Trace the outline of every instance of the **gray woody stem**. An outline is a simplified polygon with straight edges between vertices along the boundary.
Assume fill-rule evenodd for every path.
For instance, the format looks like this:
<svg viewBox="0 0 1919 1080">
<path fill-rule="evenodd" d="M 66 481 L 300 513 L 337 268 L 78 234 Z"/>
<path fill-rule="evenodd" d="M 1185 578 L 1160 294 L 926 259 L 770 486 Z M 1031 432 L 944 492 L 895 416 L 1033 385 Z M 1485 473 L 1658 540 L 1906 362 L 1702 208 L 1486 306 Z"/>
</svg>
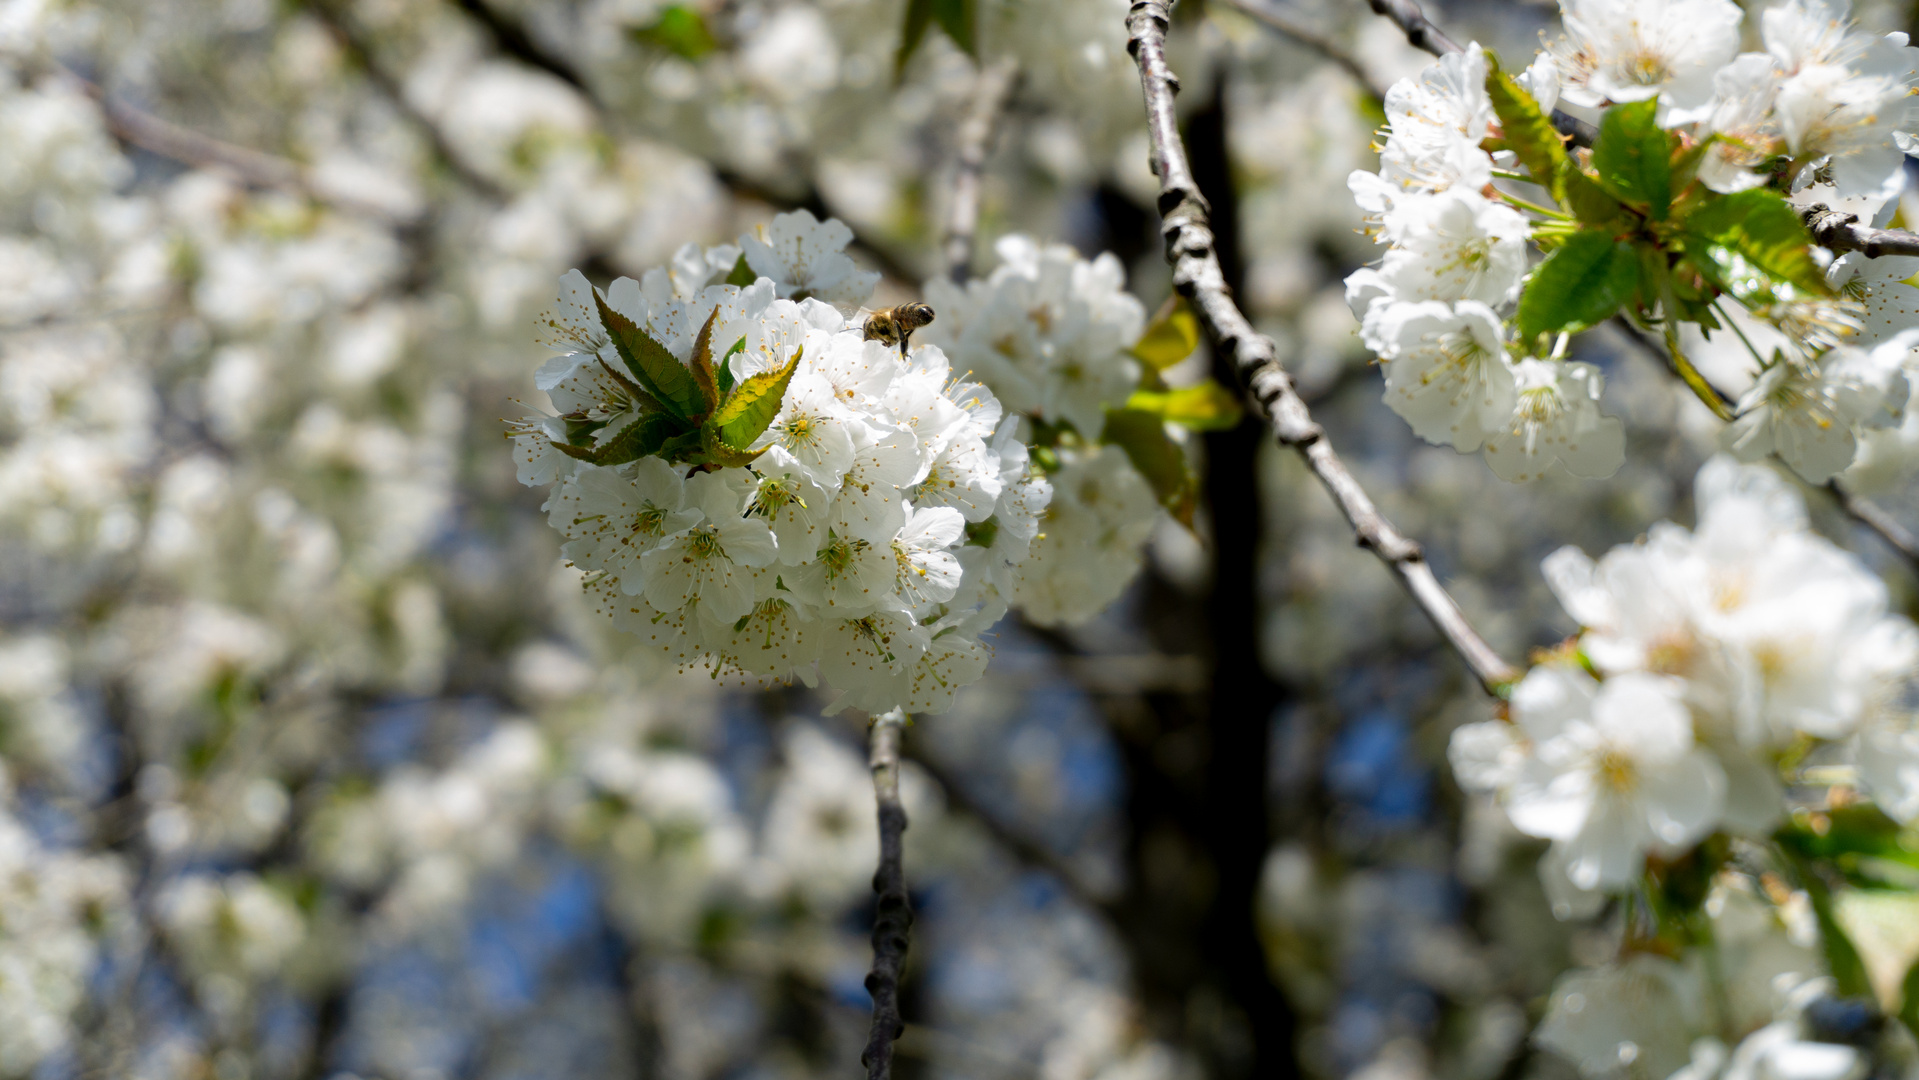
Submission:
<svg viewBox="0 0 1919 1080">
<path fill-rule="evenodd" d="M 1313 50 L 1343 69 L 1374 98 L 1383 101 L 1386 90 L 1377 84 L 1352 55 L 1326 36 L 1308 27 L 1294 18 L 1284 5 L 1268 0 L 1223 0 L 1224 5 L 1236 10 L 1276 32 Z"/>
<path fill-rule="evenodd" d="M 1368 0 L 1368 4 L 1375 13 L 1392 21 L 1398 26 L 1411 45 L 1437 57 L 1462 51 L 1462 47 L 1427 19 L 1416 0 Z M 1553 110 L 1550 119 L 1557 130 L 1579 146 L 1591 146 L 1596 141 L 1597 131 L 1593 126 L 1560 110 Z"/>
<path fill-rule="evenodd" d="M 873 1000 L 873 1017 L 868 1043 L 860 1058 L 871 1080 L 890 1079 L 895 1042 L 905 1030 L 899 1004 L 900 985 L 913 917 L 903 871 L 903 835 L 908 823 L 899 792 L 900 751 L 904 714 L 898 709 L 871 719 L 869 735 L 869 761 L 877 803 L 880 851 L 873 887 L 877 897 L 875 925 L 872 934 L 874 962 L 865 984 Z"/>
<path fill-rule="evenodd" d="M 1519 674 L 1480 637 L 1438 581 L 1417 544 L 1397 531 L 1382 515 L 1329 444 L 1278 359 L 1275 342 L 1257 332 L 1232 299 L 1215 251 L 1207 204 L 1193 178 L 1173 108 L 1178 82 L 1163 51 L 1173 0 L 1135 0 L 1128 14 L 1129 48 L 1140 70 L 1153 164 L 1162 184 L 1158 203 L 1163 222 L 1162 235 L 1176 290 L 1192 304 L 1216 349 L 1230 361 L 1279 443 L 1296 451 L 1338 504 L 1355 532 L 1358 543 L 1378 556 L 1490 694 L 1497 694 Z"/>
<path fill-rule="evenodd" d="M 1870 258 L 1885 256 L 1919 256 L 1919 234 L 1902 230 L 1878 229 L 1859 224 L 1856 215 L 1835 211 L 1822 204 L 1816 204 L 1802 211 L 1802 219 L 1818 244 L 1838 252 L 1858 251 Z"/>
<path fill-rule="evenodd" d="M 997 122 L 1018 79 L 1018 61 L 1009 55 L 986 65 L 979 72 L 970 108 L 958 131 L 958 151 L 943 255 L 947 273 L 955 282 L 964 283 L 970 273 L 975 238 L 979 220 L 985 167 Z"/>
<path fill-rule="evenodd" d="M 1820 245 L 1837 252 L 1859 251 L 1871 259 L 1888 255 L 1919 256 L 1919 234 L 1902 230 L 1877 229 L 1859 224 L 1856 215 L 1835 211 L 1822 204 L 1816 204 L 1802 211 L 1803 222 Z M 1459 51 L 1461 47 L 1426 19 L 1416 0 L 1367 0 L 1372 10 L 1396 23 L 1412 45 L 1437 56 Z M 1556 128 L 1580 145 L 1591 146 L 1597 132 L 1589 125 L 1560 111 L 1554 111 L 1552 118 Z M 1232 6 L 1245 8 L 1243 4 L 1227 0 Z"/>
<path fill-rule="evenodd" d="M 1884 509 L 1870 500 L 1849 492 L 1834 477 L 1824 485 L 1844 513 L 1876 534 L 1910 564 L 1915 570 L 1919 572 L 1919 539 Z M 1664 346 L 1639 330 L 1622 316 L 1615 316 L 1613 322 L 1624 337 L 1647 355 L 1660 361 L 1675 378 L 1680 378 L 1677 366 Z M 1707 385 L 1724 405 L 1731 407 L 1737 404 L 1732 397 L 1716 387 Z"/>
</svg>

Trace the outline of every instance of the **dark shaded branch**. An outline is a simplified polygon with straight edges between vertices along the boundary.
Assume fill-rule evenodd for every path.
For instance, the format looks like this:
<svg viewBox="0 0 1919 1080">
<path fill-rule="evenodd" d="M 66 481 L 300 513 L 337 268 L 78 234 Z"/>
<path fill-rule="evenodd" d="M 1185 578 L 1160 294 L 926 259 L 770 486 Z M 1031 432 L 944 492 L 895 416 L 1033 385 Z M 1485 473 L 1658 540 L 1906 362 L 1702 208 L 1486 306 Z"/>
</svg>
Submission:
<svg viewBox="0 0 1919 1080">
<path fill-rule="evenodd" d="M 1161 180 L 1162 234 L 1176 289 L 1191 302 L 1215 347 L 1229 360 L 1278 442 L 1296 451 L 1336 501 L 1355 532 L 1359 544 L 1377 555 L 1490 694 L 1498 694 L 1519 674 L 1483 640 L 1438 581 L 1418 544 L 1401 534 L 1386 520 L 1334 451 L 1280 363 L 1275 342 L 1258 333 L 1231 297 L 1216 254 L 1206 201 L 1195 183 L 1177 124 L 1173 98 L 1179 84 L 1163 52 L 1172 0 L 1136 0 L 1128 14 L 1129 48 L 1140 70 L 1154 167 Z"/>
<path fill-rule="evenodd" d="M 872 883 L 876 898 L 876 915 L 872 938 L 874 961 L 865 984 L 873 1000 L 873 1017 L 868 1043 L 860 1058 L 871 1080 L 890 1080 L 894 1045 L 905 1029 L 900 1009 L 900 987 L 913 916 L 903 871 L 903 835 L 908 823 L 899 792 L 900 746 L 905 716 L 897 710 L 872 718 L 869 733 L 869 762 L 876 797 L 880 844 L 878 866 Z"/>
<path fill-rule="evenodd" d="M 1801 211 L 1802 220 L 1818 244 L 1838 252 L 1861 252 L 1871 259 L 1886 256 L 1919 256 L 1919 234 L 1902 230 L 1879 229 L 1860 224 L 1857 215 L 1835 211 L 1823 204 L 1815 204 Z"/>
<path fill-rule="evenodd" d="M 1399 27 L 1410 44 L 1436 57 L 1463 51 L 1462 47 L 1427 19 L 1416 0 L 1366 0 L 1375 13 L 1392 21 Z M 1597 138 L 1597 128 L 1560 110 L 1554 110 L 1550 118 L 1557 132 L 1581 146 L 1592 146 Z"/>
<path fill-rule="evenodd" d="M 997 121 L 1018 79 L 1018 59 L 1009 55 L 989 64 L 980 70 L 968 113 L 958 131 L 958 150 L 950 209 L 942 251 L 947 273 L 955 282 L 963 283 L 969 277 L 983 191 L 983 175 Z"/>
<path fill-rule="evenodd" d="M 1919 572 L 1919 538 L 1876 503 L 1847 491 L 1836 478 L 1828 481 L 1825 487 L 1834 497 L 1837 503 L 1846 514 L 1875 533 Z"/>
<path fill-rule="evenodd" d="M 1712 399 L 1703 401 L 1716 415 L 1729 416 L 1738 406 L 1734 398 L 1702 376 L 1696 382 L 1688 379 L 1671 352 L 1659 341 L 1642 331 L 1623 315 L 1614 315 L 1611 321 L 1616 330 L 1638 348 L 1661 364 L 1674 378 L 1679 380 L 1697 395 L 1709 394 Z"/>
<path fill-rule="evenodd" d="M 329 192 L 324 184 L 316 183 L 306 166 L 285 158 L 227 142 L 165 120 L 111 97 L 103 87 L 55 61 L 52 66 L 59 76 L 73 84 L 99 106 L 109 132 L 119 142 L 195 168 L 224 172 L 250 187 L 291 192 L 351 213 L 379 218 L 391 223 L 404 223 L 407 216 L 385 206 Z"/>
<path fill-rule="evenodd" d="M 505 201 L 509 195 L 500 185 L 470 165 L 457 153 L 434 120 L 409 102 L 398 82 L 376 61 L 371 37 L 341 5 L 338 0 L 306 0 L 305 6 L 326 26 L 347 56 L 392 105 L 425 136 L 437 159 L 467 187 L 494 201 Z"/>
<path fill-rule="evenodd" d="M 1414 47 L 1437 57 L 1462 51 L 1462 47 L 1427 19 L 1416 0 L 1366 0 L 1374 13 L 1392 21 L 1400 28 L 1409 43 Z"/>
<path fill-rule="evenodd" d="M 492 8 L 485 0 L 457 0 L 458 5 L 488 36 L 497 50 L 528 66 L 557 78 L 579 93 L 595 114 L 603 131 L 613 132 L 615 112 L 599 95 L 584 72 L 574 66 L 569 59 L 534 40 L 517 21 Z M 781 191 L 712 162 L 706 162 L 716 178 L 735 198 L 763 203 L 779 211 L 805 209 L 821 220 L 833 215 L 808 178 L 797 193 Z M 867 238 L 855 236 L 856 249 L 886 276 L 907 283 L 918 284 L 921 275 Z"/>
<path fill-rule="evenodd" d="M 1377 84 L 1352 55 L 1328 37 L 1298 22 L 1279 4 L 1266 0 L 1222 0 L 1224 5 L 1238 11 L 1282 35 L 1318 53 L 1344 70 L 1376 100 L 1384 101 L 1385 88 Z"/>
<path fill-rule="evenodd" d="M 1919 539 L 1883 508 L 1869 500 L 1846 491 L 1835 477 L 1823 485 L 1844 513 L 1879 536 L 1915 569 L 1919 571 Z M 1669 352 L 1651 337 L 1640 332 L 1622 317 L 1615 317 L 1614 323 L 1627 339 L 1650 356 L 1658 360 L 1676 377 L 1682 377 Z M 1706 384 L 1727 408 L 1735 406 L 1733 399 L 1717 388 Z"/>
<path fill-rule="evenodd" d="M 1073 867 L 1055 851 L 1001 819 L 999 815 L 971 794 L 962 778 L 924 752 L 914 754 L 912 760 L 943 789 L 949 805 L 971 818 L 1020 862 L 1043 871 L 1057 880 L 1065 891 L 1084 907 L 1112 918 L 1115 914 L 1112 902 L 1087 885 Z"/>
</svg>

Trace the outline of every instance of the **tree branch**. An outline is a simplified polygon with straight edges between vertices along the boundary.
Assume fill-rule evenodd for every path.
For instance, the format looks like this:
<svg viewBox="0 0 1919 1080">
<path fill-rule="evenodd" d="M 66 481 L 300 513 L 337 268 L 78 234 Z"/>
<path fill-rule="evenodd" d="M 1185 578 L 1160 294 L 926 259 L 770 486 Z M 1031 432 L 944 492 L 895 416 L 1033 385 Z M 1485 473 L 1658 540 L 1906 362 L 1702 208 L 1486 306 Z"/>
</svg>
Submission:
<svg viewBox="0 0 1919 1080">
<path fill-rule="evenodd" d="M 1914 570 L 1919 571 L 1919 539 L 1884 509 L 1873 502 L 1848 491 L 1835 478 L 1828 481 L 1825 487 L 1834 497 L 1840 508 L 1849 516 L 1875 533 L 1889 546 L 1907 561 Z"/>
<path fill-rule="evenodd" d="M 995 840 L 1004 847 L 1020 862 L 1043 871 L 1058 880 L 1063 889 L 1082 905 L 1111 919 L 1117 914 L 1111 900 L 1099 895 L 1085 883 L 1071 865 L 1048 846 L 1030 837 L 1006 822 L 969 792 L 961 777 L 924 752 L 924 747 L 911 759 L 942 788 L 950 805 L 972 818 Z"/>
<path fill-rule="evenodd" d="M 1849 492 L 1834 477 L 1823 486 L 1834 498 L 1841 510 L 1856 522 L 1875 533 L 1910 564 L 1915 570 L 1919 570 L 1919 539 L 1884 509 L 1872 501 Z M 1615 316 L 1614 323 L 1627 339 L 1647 354 L 1659 360 L 1677 379 L 1681 376 L 1670 354 L 1657 342 L 1634 327 L 1623 317 Z M 1706 384 L 1728 409 L 1736 404 L 1732 398 L 1716 387 Z"/>
<path fill-rule="evenodd" d="M 399 83 L 382 68 L 374 57 L 371 37 L 340 5 L 338 0 L 305 0 L 305 6 L 326 26 L 348 57 L 364 72 L 368 79 L 394 107 L 425 135 L 437 159 L 465 185 L 489 199 L 500 202 L 506 201 L 508 194 L 500 185 L 471 166 L 456 152 L 435 121 L 408 101 Z"/>
<path fill-rule="evenodd" d="M 1230 361 L 1279 443 L 1296 451 L 1333 497 L 1354 530 L 1359 544 L 1379 557 L 1489 693 L 1496 695 L 1519 674 L 1474 631 L 1459 607 L 1439 583 L 1417 544 L 1401 534 L 1386 520 L 1331 447 L 1279 361 L 1275 342 L 1257 332 L 1232 299 L 1217 257 L 1206 202 L 1194 180 L 1178 127 L 1173 100 L 1179 84 L 1163 52 L 1173 0 L 1135 0 L 1128 14 L 1129 48 L 1140 71 L 1153 164 L 1162 184 L 1158 203 L 1163 222 L 1162 233 L 1176 289 L 1191 302 L 1215 347 Z"/>
<path fill-rule="evenodd" d="M 903 835 L 908 823 L 899 792 L 900 748 L 905 715 L 898 709 L 871 719 L 869 734 L 869 762 L 876 797 L 880 842 L 879 861 L 872 885 L 877 897 L 875 922 L 872 937 L 874 960 L 865 984 L 873 1000 L 873 1017 L 868 1043 L 860 1058 L 871 1080 L 890 1080 L 894 1045 L 905 1029 L 899 1006 L 900 985 L 913 917 L 903 871 Z"/>
<path fill-rule="evenodd" d="M 1462 51 L 1462 47 L 1426 18 L 1416 0 L 1366 0 L 1375 13 L 1392 21 L 1399 27 L 1410 44 L 1436 57 Z M 1560 110 L 1554 110 L 1549 117 L 1556 130 L 1579 146 L 1592 146 L 1598 137 L 1597 129 L 1590 124 Z"/>
<path fill-rule="evenodd" d="M 1328 37 L 1295 21 L 1280 5 L 1269 0 L 1223 0 L 1224 5 L 1238 11 L 1278 33 L 1318 53 L 1344 70 L 1376 100 L 1383 101 L 1386 92 L 1357 61 L 1352 55 Z"/>
<path fill-rule="evenodd" d="M 964 283 L 970 273 L 983 189 L 983 175 L 997 119 L 1007 103 L 1018 78 L 1018 60 L 1010 54 L 983 67 L 979 73 L 970 108 L 957 134 L 958 152 L 945 239 L 942 248 L 947 273 L 956 283 Z"/>
<path fill-rule="evenodd" d="M 224 172 L 250 187 L 287 191 L 348 212 L 373 217 L 395 224 L 407 224 L 408 217 L 388 207 L 327 191 L 324 184 L 316 183 L 307 167 L 286 158 L 233 144 L 170 122 L 111 97 L 103 87 L 54 60 L 51 67 L 60 77 L 75 85 L 100 108 L 109 133 L 120 142 L 195 168 Z"/>
<path fill-rule="evenodd" d="M 1815 204 L 1801 211 L 1802 219 L 1817 243 L 1836 252 L 1860 251 L 1870 259 L 1885 256 L 1919 256 L 1919 234 L 1902 230 L 1878 229 L 1859 224 L 1857 215 L 1835 211 L 1823 204 Z"/>
<path fill-rule="evenodd" d="M 613 133 L 613 112 L 592 85 L 588 77 L 565 57 L 532 38 L 519 23 L 491 7 L 485 0 L 457 0 L 457 5 L 485 32 L 497 50 L 528 66 L 557 78 L 576 91 L 595 114 L 603 131 Z M 778 211 L 806 209 L 822 220 L 833 215 L 807 177 L 804 188 L 797 196 L 780 191 L 708 160 L 705 164 L 735 198 L 764 203 Z M 907 283 L 918 283 L 921 275 L 856 230 L 855 246 L 886 276 Z"/>
</svg>

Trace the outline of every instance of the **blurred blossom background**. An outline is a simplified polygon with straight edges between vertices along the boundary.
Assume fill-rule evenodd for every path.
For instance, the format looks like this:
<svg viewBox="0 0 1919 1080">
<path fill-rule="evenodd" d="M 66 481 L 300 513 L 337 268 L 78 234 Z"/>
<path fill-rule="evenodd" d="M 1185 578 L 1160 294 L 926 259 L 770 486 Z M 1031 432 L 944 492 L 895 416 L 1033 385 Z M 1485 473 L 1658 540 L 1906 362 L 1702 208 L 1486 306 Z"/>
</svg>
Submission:
<svg viewBox="0 0 1919 1080">
<path fill-rule="evenodd" d="M 938 248 L 978 64 L 935 27 L 898 71 L 904 0 L 0 0 L 0 1076 L 47 1078 L 756 1078 L 851 1075 L 866 1036 L 875 830 L 862 723 L 804 688 L 748 691 L 648 655 L 591 610 L 533 491 L 518 485 L 503 418 L 536 403 L 534 323 L 570 267 L 602 286 L 803 208 L 850 224 L 855 262 L 884 274 L 873 306 L 916 300 L 943 270 Z M 1203 499 L 1191 530 L 1162 513 L 1119 601 L 1080 627 L 998 626 L 986 678 L 906 731 L 907 872 L 916 910 L 898 1074 L 909 1078 L 1571 1080 L 1574 1066 L 1528 1041 L 1560 971 L 1612 955 L 1606 923 L 1555 920 L 1533 865 L 1543 847 L 1462 796 L 1442 762 L 1451 729 L 1488 716 L 1488 702 L 1305 472 L 1253 423 L 1203 436 Z M 1354 468 L 1500 651 L 1517 658 L 1572 633 L 1536 568 L 1561 543 L 1599 552 L 1665 518 L 1691 524 L 1690 483 L 1717 426 L 1649 357 L 1603 331 L 1580 339 L 1629 435 L 1627 465 L 1612 481 L 1499 482 L 1478 457 L 1420 443 L 1383 404 L 1340 280 L 1374 255 L 1345 176 L 1374 166 L 1380 87 L 1427 60 L 1357 0 L 1288 0 L 1290 16 L 1348 53 L 1368 80 L 1219 3 L 1181 4 L 1170 42 L 1190 151 L 1215 213 L 1226 272 Z M 1021 75 L 992 132 L 974 266 L 984 275 L 1009 232 L 1116 256 L 1145 312 L 1169 295 L 1124 0 L 977 0 L 979 53 L 1017 58 Z M 1427 12 L 1454 36 L 1527 57 L 1558 14 L 1538 3 L 1453 1 Z M 1814 526 L 1868 560 L 1910 611 L 1912 575 L 1813 492 Z M 1888 904 L 1875 932 L 1889 954 L 1919 954 L 1919 911 Z M 1854 11 L 1873 30 L 1909 29 L 1909 5 L 1874 0 Z M 1911 525 L 1919 504 L 1898 486 L 1874 493 Z"/>
</svg>

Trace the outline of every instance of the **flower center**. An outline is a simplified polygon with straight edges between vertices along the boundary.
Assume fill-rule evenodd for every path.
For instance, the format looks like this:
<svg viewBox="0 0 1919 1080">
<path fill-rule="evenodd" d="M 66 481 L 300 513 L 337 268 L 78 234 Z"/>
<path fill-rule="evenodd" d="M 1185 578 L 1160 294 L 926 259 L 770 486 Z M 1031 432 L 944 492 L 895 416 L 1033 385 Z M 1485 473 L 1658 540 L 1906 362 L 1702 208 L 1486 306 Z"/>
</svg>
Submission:
<svg viewBox="0 0 1919 1080">
<path fill-rule="evenodd" d="M 1612 791 L 1624 793 L 1635 789 L 1637 785 L 1636 767 L 1631 758 L 1614 749 L 1607 749 L 1600 754 L 1596 771 L 1601 784 Z"/>
</svg>

